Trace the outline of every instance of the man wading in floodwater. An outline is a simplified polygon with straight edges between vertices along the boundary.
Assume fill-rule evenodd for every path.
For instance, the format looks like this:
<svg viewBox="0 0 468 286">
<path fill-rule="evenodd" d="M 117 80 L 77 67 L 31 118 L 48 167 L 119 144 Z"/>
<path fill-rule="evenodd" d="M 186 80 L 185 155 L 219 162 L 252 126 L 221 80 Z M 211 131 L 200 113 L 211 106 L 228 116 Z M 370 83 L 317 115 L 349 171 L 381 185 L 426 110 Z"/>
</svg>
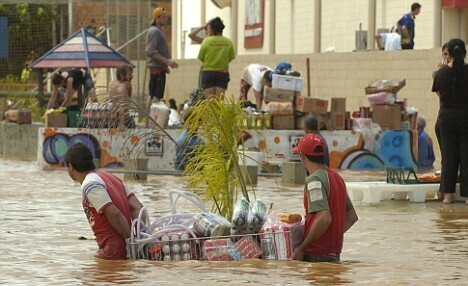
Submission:
<svg viewBox="0 0 468 286">
<path fill-rule="evenodd" d="M 324 140 L 319 134 L 307 134 L 300 141 L 297 147 L 292 150 L 299 153 L 302 165 L 312 174 L 306 178 L 304 192 L 304 205 L 306 212 L 306 217 L 304 239 L 303 243 L 296 249 L 293 255 L 293 259 L 311 262 L 332 262 L 339 261 L 343 243 L 344 234 L 358 219 L 357 215 L 349 198 L 346 192 L 346 187 L 344 181 L 338 173 L 324 165 L 324 158 L 326 147 Z"/>
<path fill-rule="evenodd" d="M 127 259 L 126 244 L 125 239 L 130 238 L 131 220 L 138 217 L 140 210 L 143 206 L 134 194 L 126 188 L 120 179 L 113 175 L 104 171 L 99 171 L 95 170 L 92 153 L 84 143 L 77 143 L 70 147 L 65 156 L 65 161 L 70 177 L 81 184 L 82 194 L 82 205 L 91 227 L 95 235 L 99 248 L 97 256 L 103 259 Z"/>
</svg>

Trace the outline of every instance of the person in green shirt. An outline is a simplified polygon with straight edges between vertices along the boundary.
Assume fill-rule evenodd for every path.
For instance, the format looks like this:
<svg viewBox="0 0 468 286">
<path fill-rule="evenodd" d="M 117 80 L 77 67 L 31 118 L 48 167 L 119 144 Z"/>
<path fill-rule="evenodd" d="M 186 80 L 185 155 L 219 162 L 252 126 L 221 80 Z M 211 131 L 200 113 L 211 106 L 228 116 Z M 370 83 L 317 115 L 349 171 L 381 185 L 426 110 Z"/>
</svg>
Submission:
<svg viewBox="0 0 468 286">
<path fill-rule="evenodd" d="M 219 97 L 227 88 L 229 80 L 230 82 L 229 69 L 229 64 L 235 57 L 234 49 L 232 41 L 222 35 L 225 26 L 220 18 L 216 17 L 208 22 L 207 27 L 208 34 L 209 36 L 203 40 L 198 56 L 198 59 L 203 63 L 202 72 L 202 87 L 208 98 L 212 96 Z"/>
</svg>

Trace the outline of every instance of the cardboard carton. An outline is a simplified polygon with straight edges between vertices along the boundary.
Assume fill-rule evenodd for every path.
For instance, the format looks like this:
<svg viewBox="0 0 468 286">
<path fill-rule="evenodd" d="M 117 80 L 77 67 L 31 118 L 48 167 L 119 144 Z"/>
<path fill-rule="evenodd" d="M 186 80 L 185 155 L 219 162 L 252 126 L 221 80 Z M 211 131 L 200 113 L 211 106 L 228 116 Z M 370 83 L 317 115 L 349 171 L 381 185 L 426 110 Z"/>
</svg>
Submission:
<svg viewBox="0 0 468 286">
<path fill-rule="evenodd" d="M 341 113 L 345 113 L 346 111 L 346 98 L 331 98 L 331 112 Z"/>
<path fill-rule="evenodd" d="M 45 115 L 45 127 L 67 127 L 67 114 L 63 113 L 50 113 Z"/>
<path fill-rule="evenodd" d="M 296 97 L 296 110 L 302 112 L 308 113 L 325 114 L 327 113 L 328 106 L 328 102 L 329 101 L 316 98 L 300 96 Z"/>
<path fill-rule="evenodd" d="M 295 119 L 294 115 L 285 115 L 281 116 L 272 116 L 272 121 L 271 121 L 273 129 L 278 130 L 294 130 L 295 128 Z"/>
<path fill-rule="evenodd" d="M 344 112 L 331 112 L 330 117 L 331 124 L 333 129 L 336 130 L 345 130 L 346 122 L 346 113 Z"/>
<path fill-rule="evenodd" d="M 372 113 L 372 122 L 379 124 L 382 129 L 399 130 L 401 129 L 401 109 L 399 105 L 384 105 L 380 106 L 374 106 Z"/>
<path fill-rule="evenodd" d="M 280 89 L 274 89 L 266 86 L 264 89 L 264 99 L 265 103 L 274 102 L 293 102 L 297 92 L 293 91 Z"/>
<path fill-rule="evenodd" d="M 404 79 L 402 80 L 379 80 L 372 83 L 368 86 L 365 89 L 365 91 L 366 95 L 371 94 L 382 92 L 387 92 L 396 93 L 403 88 L 406 84 L 406 80 Z"/>
</svg>

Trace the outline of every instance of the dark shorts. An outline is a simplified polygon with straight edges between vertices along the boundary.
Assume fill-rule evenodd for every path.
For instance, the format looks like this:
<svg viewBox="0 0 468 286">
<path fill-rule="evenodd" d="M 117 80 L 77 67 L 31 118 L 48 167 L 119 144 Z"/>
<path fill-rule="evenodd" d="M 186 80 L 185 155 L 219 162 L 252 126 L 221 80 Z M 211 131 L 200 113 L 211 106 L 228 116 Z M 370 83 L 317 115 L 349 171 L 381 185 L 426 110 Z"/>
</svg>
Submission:
<svg viewBox="0 0 468 286">
<path fill-rule="evenodd" d="M 202 74 L 202 88 L 205 89 L 209 88 L 218 87 L 225 89 L 227 89 L 228 84 L 230 80 L 229 74 L 228 72 L 210 71 L 204 71 Z"/>
<path fill-rule="evenodd" d="M 164 96 L 165 87 L 166 81 L 166 73 L 164 72 L 159 72 L 161 73 L 157 73 L 151 74 L 149 86 L 149 93 L 151 98 L 157 97 L 155 98 L 162 99 Z"/>
</svg>

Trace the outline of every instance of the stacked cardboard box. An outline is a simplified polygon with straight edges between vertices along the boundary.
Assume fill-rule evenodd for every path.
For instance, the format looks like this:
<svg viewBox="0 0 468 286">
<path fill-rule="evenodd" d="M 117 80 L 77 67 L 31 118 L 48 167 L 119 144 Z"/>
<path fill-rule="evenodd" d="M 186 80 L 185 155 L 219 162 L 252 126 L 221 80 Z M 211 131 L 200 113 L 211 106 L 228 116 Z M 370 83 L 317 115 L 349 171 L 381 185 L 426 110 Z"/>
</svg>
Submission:
<svg viewBox="0 0 468 286">
<path fill-rule="evenodd" d="M 401 122 L 402 112 L 406 108 L 400 104 L 386 104 L 382 105 L 376 105 L 372 106 L 372 122 L 379 124 L 382 129 L 399 130 L 401 129 Z M 372 83 L 364 89 L 367 96 L 368 95 L 382 93 L 392 93 L 396 97 L 397 92 L 401 90 L 406 84 L 406 80 L 379 80 Z"/>
<path fill-rule="evenodd" d="M 270 118 L 271 128 L 277 130 L 290 130 L 295 129 L 294 106 L 294 101 L 296 97 L 299 93 L 293 90 L 279 89 L 265 87 L 264 92 L 264 101 L 268 104 L 270 112 Z"/>
</svg>

